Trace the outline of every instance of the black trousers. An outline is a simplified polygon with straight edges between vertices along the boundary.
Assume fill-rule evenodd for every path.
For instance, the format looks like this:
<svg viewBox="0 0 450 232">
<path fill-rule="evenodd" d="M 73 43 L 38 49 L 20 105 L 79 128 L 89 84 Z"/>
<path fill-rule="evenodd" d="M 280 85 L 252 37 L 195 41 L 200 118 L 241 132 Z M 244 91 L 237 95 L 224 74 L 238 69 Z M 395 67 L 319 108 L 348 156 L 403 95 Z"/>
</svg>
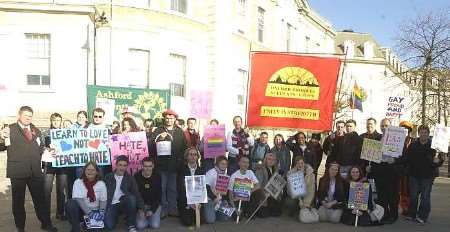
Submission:
<svg viewBox="0 0 450 232">
<path fill-rule="evenodd" d="M 35 210 L 36 215 L 44 227 L 51 224 L 50 216 L 50 212 L 49 208 L 45 205 L 44 184 L 44 180 L 43 176 L 41 177 L 17 178 L 11 178 L 12 204 L 12 209 L 16 227 L 20 229 L 24 229 L 25 227 L 26 216 L 25 207 L 25 197 L 26 187 L 28 186 L 32 199 Z"/>
<path fill-rule="evenodd" d="M 382 163 L 378 165 L 374 171 L 375 181 L 377 192 L 378 199 L 377 203 L 382 206 L 385 210 L 385 218 L 398 219 L 399 191 L 399 174 L 394 164 L 388 164 Z"/>
</svg>

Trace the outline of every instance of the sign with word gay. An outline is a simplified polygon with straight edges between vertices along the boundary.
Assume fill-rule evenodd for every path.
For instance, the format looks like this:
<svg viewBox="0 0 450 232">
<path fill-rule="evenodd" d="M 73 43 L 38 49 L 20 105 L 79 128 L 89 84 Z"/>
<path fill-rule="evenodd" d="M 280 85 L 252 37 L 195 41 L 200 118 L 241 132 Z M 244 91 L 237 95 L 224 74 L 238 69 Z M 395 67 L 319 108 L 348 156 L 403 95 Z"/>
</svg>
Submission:
<svg viewBox="0 0 450 232">
<path fill-rule="evenodd" d="M 245 178 L 235 178 L 234 181 L 232 188 L 233 190 L 233 196 L 235 200 L 250 201 L 251 191 L 253 187 L 253 183 L 251 179 Z"/>
<path fill-rule="evenodd" d="M 225 125 L 219 125 L 215 126 L 211 125 L 207 125 L 205 128 L 204 133 L 204 157 L 207 158 L 214 158 L 221 155 L 225 155 Z"/>
<path fill-rule="evenodd" d="M 370 184 L 365 182 L 350 182 L 349 197 L 348 204 L 348 208 L 353 209 L 361 210 L 365 211 L 368 210 L 368 203 L 370 187 Z"/>
<path fill-rule="evenodd" d="M 119 134 L 111 135 L 110 140 L 111 153 L 111 157 L 113 169 L 115 169 L 116 164 L 115 163 L 116 158 L 121 155 L 125 155 L 129 158 L 128 171 L 129 174 L 132 175 L 138 171 L 141 166 L 141 162 L 143 158 L 148 156 L 148 148 L 146 135 L 144 131 L 139 132 L 132 132 L 125 134 Z"/>
<path fill-rule="evenodd" d="M 407 131 L 404 127 L 389 126 L 384 134 L 382 139 L 383 151 L 383 156 L 387 156 L 395 158 L 397 158 L 401 156 L 403 151 L 404 143 L 406 137 Z"/>
<path fill-rule="evenodd" d="M 408 102 L 408 100 L 406 97 L 398 96 L 390 96 L 387 101 L 386 116 L 388 118 L 399 118 L 404 112 L 406 107 L 405 107 Z"/>
<path fill-rule="evenodd" d="M 226 175 L 217 175 L 217 178 L 215 188 L 216 192 L 223 195 L 226 195 L 228 190 L 229 180 L 230 182 L 230 177 Z"/>
<path fill-rule="evenodd" d="M 382 142 L 380 141 L 364 138 L 361 154 L 360 158 L 365 160 L 370 161 L 377 163 L 381 163 L 382 159 Z"/>
<path fill-rule="evenodd" d="M 109 150 L 107 146 L 108 140 L 108 128 L 89 128 L 85 129 L 51 129 L 51 144 L 54 145 L 57 152 L 53 163 L 53 167 L 70 167 L 83 166 L 90 161 L 94 161 L 99 165 L 107 165 L 111 164 Z"/>
</svg>

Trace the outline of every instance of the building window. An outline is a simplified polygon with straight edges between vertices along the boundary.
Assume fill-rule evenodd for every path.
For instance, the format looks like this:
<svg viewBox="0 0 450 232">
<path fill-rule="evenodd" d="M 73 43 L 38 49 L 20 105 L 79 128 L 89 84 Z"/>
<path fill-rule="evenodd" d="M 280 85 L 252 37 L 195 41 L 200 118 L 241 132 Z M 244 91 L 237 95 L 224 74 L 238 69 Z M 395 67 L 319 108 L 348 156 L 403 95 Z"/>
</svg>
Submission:
<svg viewBox="0 0 450 232">
<path fill-rule="evenodd" d="M 258 41 L 260 42 L 264 42 L 264 18 L 265 10 L 263 8 L 259 7 L 258 8 Z"/>
<path fill-rule="evenodd" d="M 149 88 L 149 67 L 150 63 L 149 62 L 150 52 L 147 50 L 133 49 L 129 49 L 129 74 L 127 78 L 127 85 L 130 87 L 138 87 Z"/>
<path fill-rule="evenodd" d="M 248 79 L 247 71 L 242 69 L 238 69 L 238 75 L 235 82 L 235 88 L 237 92 L 237 102 L 239 105 L 243 105 L 246 103 L 247 85 L 247 77 Z"/>
<path fill-rule="evenodd" d="M 179 12 L 185 14 L 187 13 L 187 0 L 171 0 L 171 10 Z"/>
<path fill-rule="evenodd" d="M 186 69 L 187 61 L 186 56 L 184 56 L 176 54 L 170 54 L 170 62 L 171 66 L 170 67 L 172 75 L 171 75 L 170 79 L 170 83 L 171 95 L 174 96 L 185 97 L 186 88 L 185 90 L 186 83 Z"/>
<path fill-rule="evenodd" d="M 289 52 L 291 49 L 291 37 L 292 31 L 291 33 L 292 27 L 292 25 L 288 23 L 287 22 L 286 35 L 286 50 Z"/>
<path fill-rule="evenodd" d="M 50 86 L 50 58 L 51 60 L 50 51 L 50 34 L 25 34 L 26 38 L 26 46 L 27 62 L 26 66 L 27 72 L 26 84 L 29 86 Z"/>
</svg>

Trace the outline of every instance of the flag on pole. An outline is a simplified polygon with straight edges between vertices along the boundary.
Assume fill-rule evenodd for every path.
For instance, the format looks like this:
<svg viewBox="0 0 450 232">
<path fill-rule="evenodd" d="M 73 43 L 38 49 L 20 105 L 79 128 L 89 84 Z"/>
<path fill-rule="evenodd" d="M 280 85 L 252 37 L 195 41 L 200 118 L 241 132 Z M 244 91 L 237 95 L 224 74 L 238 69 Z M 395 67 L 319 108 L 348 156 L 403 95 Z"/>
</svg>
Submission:
<svg viewBox="0 0 450 232">
<path fill-rule="evenodd" d="M 367 97 L 364 89 L 362 89 L 355 81 L 353 88 L 350 100 L 350 105 L 351 109 L 357 109 L 363 112 L 363 106 L 362 104 L 364 100 L 365 102 L 366 97 Z"/>
</svg>

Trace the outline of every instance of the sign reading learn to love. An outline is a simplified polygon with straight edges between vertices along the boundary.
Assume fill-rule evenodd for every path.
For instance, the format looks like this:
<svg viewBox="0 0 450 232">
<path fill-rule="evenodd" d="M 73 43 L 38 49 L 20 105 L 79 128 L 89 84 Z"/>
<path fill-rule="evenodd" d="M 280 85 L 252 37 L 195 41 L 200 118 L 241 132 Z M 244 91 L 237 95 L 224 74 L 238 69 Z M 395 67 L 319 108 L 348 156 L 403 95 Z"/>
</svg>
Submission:
<svg viewBox="0 0 450 232">
<path fill-rule="evenodd" d="M 84 164 L 90 161 L 94 161 L 99 165 L 110 165 L 110 157 L 109 150 L 107 146 L 108 138 L 108 129 L 104 128 L 89 128 L 87 129 L 55 129 L 51 130 L 51 143 L 56 147 L 57 154 L 53 163 L 53 167 L 69 167 L 84 166 Z"/>
</svg>

